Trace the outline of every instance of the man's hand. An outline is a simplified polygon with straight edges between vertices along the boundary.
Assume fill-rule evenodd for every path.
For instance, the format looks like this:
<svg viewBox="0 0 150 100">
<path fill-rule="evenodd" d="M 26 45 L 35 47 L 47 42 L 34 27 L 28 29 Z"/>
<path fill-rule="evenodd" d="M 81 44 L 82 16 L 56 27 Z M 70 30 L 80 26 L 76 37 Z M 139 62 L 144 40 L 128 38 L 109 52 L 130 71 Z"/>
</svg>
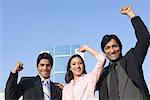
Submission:
<svg viewBox="0 0 150 100">
<path fill-rule="evenodd" d="M 54 83 L 54 85 L 60 87 L 58 88 L 63 89 L 64 85 L 63 85 L 59 83 Z"/>
<path fill-rule="evenodd" d="M 132 10 L 131 6 L 129 5 L 126 6 L 122 8 L 121 8 L 120 12 L 123 14 L 129 16 L 127 17 L 133 18 L 135 15 L 133 11 Z"/>
<path fill-rule="evenodd" d="M 15 73 L 21 71 L 23 68 L 23 63 L 22 63 L 18 61 L 18 63 L 17 61 L 12 71 L 12 73 Z"/>
</svg>

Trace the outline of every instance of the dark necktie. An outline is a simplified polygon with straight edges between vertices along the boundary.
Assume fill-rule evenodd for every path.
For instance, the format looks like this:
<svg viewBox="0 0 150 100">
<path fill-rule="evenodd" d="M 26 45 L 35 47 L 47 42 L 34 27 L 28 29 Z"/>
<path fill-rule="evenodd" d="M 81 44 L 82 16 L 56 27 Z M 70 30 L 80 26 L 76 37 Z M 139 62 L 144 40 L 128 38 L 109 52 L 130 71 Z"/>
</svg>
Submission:
<svg viewBox="0 0 150 100">
<path fill-rule="evenodd" d="M 110 100 L 119 100 L 119 93 L 118 88 L 119 86 L 118 85 L 117 72 L 115 68 L 115 66 L 118 64 L 114 63 L 110 65 L 112 66 L 110 66 L 111 68 L 110 84 L 110 96 L 109 94 L 110 98 L 109 96 Z"/>
</svg>

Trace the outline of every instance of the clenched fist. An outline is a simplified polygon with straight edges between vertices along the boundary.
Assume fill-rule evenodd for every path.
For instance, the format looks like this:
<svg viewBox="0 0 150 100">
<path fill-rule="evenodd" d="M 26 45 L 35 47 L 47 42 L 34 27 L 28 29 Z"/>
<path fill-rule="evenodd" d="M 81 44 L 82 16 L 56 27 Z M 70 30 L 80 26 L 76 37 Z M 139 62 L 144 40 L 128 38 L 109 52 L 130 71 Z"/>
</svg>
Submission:
<svg viewBox="0 0 150 100">
<path fill-rule="evenodd" d="M 15 73 L 21 71 L 23 68 L 23 63 L 22 63 L 18 61 L 18 63 L 17 61 L 12 71 L 12 73 Z"/>
</svg>

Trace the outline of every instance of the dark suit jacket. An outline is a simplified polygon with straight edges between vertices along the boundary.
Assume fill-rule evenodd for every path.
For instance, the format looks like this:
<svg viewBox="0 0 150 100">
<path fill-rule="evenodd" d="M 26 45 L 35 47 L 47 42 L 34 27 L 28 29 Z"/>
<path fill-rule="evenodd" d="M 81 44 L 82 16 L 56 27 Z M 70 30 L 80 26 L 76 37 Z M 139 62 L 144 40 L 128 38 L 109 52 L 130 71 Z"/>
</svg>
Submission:
<svg viewBox="0 0 150 100">
<path fill-rule="evenodd" d="M 139 89 L 142 94 L 144 98 L 144 100 L 150 100 L 150 97 L 147 86 L 145 82 L 143 73 L 142 66 L 144 60 L 148 49 L 150 44 L 150 36 L 148 31 L 146 27 L 140 18 L 140 17 L 137 16 L 131 19 L 131 21 L 133 26 L 135 30 L 137 40 L 138 40 L 135 47 L 128 51 L 126 55 L 119 59 L 119 62 L 121 66 L 137 88 L 139 88 Z M 107 66 L 104 70 L 104 71 L 99 80 L 97 84 L 97 88 L 99 91 L 99 99 L 102 100 L 107 100 L 109 99 L 108 94 L 108 92 L 106 84 L 109 66 Z"/>
<path fill-rule="evenodd" d="M 42 87 L 42 83 L 40 78 L 39 76 L 33 77 L 22 77 L 19 83 L 20 84 L 17 84 L 18 74 L 19 73 L 15 74 L 11 73 L 10 74 L 9 78 L 6 84 L 5 93 L 5 99 L 8 100 L 18 100 L 22 95 L 24 100 L 43 100 L 44 96 Z M 62 91 L 59 87 L 55 86 L 53 82 L 49 82 L 51 83 L 51 92 L 52 100 L 61 100 L 62 98 Z"/>
</svg>

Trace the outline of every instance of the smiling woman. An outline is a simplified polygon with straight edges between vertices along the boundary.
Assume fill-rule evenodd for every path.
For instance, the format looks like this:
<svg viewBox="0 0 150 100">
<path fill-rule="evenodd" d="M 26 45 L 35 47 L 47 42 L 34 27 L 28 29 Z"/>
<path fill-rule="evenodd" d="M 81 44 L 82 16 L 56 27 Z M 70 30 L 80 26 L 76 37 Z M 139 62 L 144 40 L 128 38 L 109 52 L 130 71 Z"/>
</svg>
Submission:
<svg viewBox="0 0 150 100">
<path fill-rule="evenodd" d="M 78 54 L 74 55 L 70 58 L 68 62 L 66 76 L 65 75 L 65 80 L 67 84 L 64 86 L 63 91 L 63 100 L 94 100 L 94 94 L 96 83 L 98 80 L 101 72 L 104 66 L 105 62 L 105 56 L 98 52 L 86 45 L 82 46 L 81 46 L 78 51 L 80 52 L 84 52 L 87 51 L 93 55 L 97 60 L 97 62 L 95 66 L 91 72 L 92 73 L 87 74 L 85 68 L 85 66 L 83 58 L 79 55 Z"/>
<path fill-rule="evenodd" d="M 85 69 L 85 64 L 83 59 L 80 55 L 76 54 L 77 55 L 74 55 L 69 59 L 67 67 L 67 71 L 65 79 L 66 83 L 68 83 L 73 79 L 76 81 L 82 74 L 86 74 L 87 73 Z"/>
</svg>

